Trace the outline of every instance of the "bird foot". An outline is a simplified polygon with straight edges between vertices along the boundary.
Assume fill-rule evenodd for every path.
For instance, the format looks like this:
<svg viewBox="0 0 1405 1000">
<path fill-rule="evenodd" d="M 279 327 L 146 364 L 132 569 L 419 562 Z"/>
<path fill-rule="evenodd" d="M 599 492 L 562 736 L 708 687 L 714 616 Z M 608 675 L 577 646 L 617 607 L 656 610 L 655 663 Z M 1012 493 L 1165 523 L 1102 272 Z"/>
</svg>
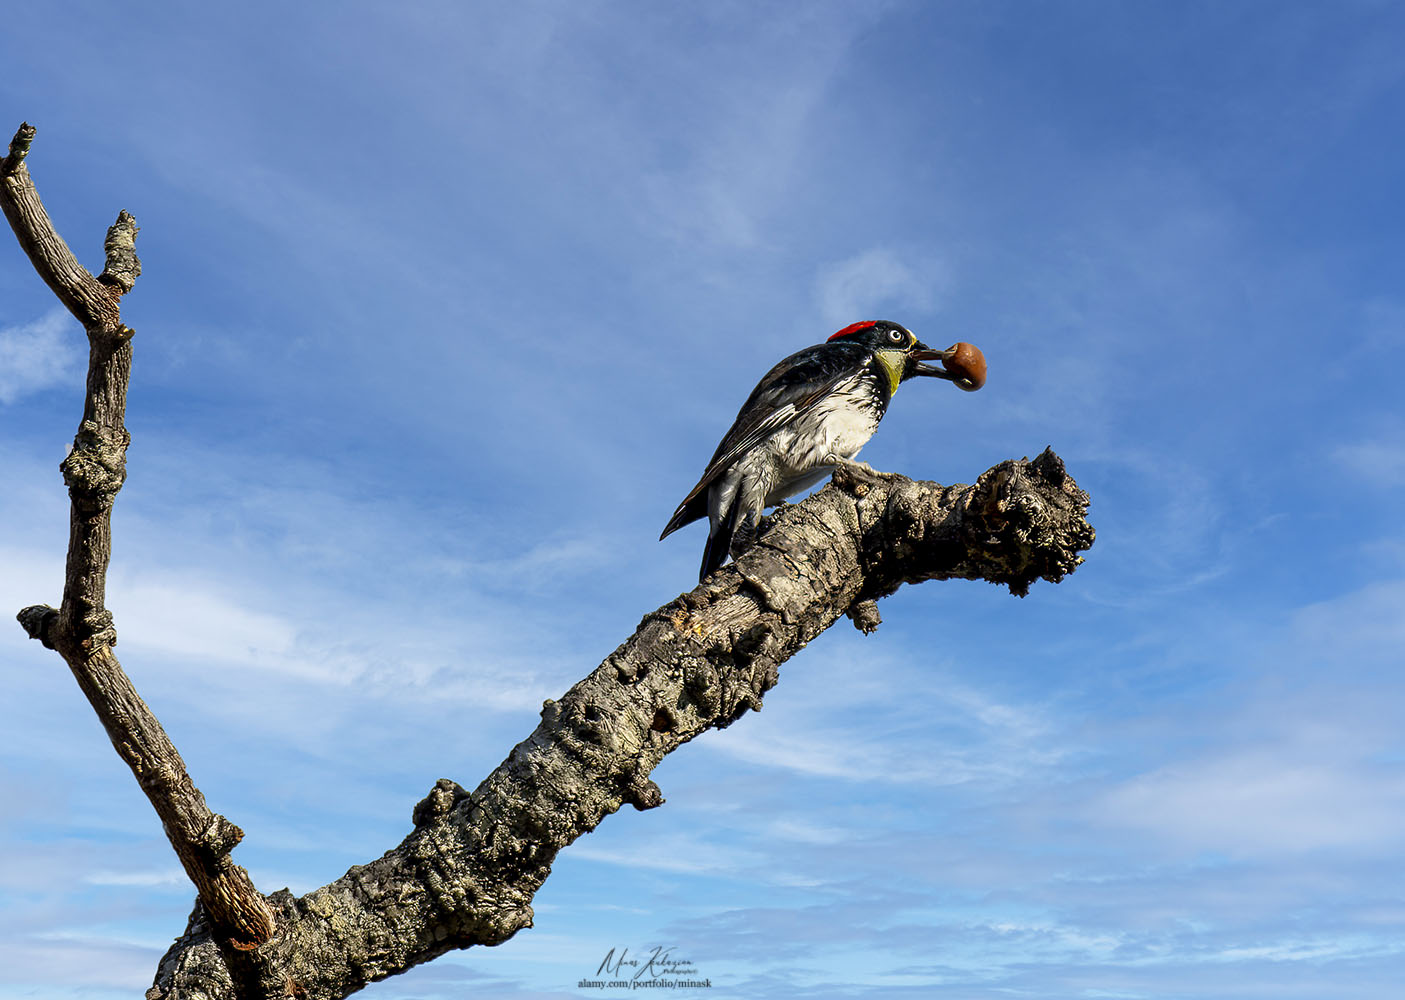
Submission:
<svg viewBox="0 0 1405 1000">
<path fill-rule="evenodd" d="M 864 478 L 889 482 L 902 477 L 896 473 L 881 472 L 875 469 L 867 463 L 846 458 L 832 453 L 825 456 L 824 463 L 835 467 L 836 471 L 843 470 L 855 478 Z"/>
<path fill-rule="evenodd" d="M 754 544 L 759 534 L 757 526 L 744 522 L 736 526 L 729 547 L 729 552 L 734 560 Z"/>
</svg>

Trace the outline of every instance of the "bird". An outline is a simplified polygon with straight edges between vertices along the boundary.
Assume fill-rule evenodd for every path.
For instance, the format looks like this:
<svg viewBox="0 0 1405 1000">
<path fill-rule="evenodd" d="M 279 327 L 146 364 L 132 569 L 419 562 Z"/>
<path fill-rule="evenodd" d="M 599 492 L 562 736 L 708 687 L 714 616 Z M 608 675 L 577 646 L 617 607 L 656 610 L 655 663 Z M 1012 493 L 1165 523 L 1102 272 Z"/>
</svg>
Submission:
<svg viewBox="0 0 1405 1000">
<path fill-rule="evenodd" d="M 963 341 L 942 352 L 926 346 L 906 327 L 888 320 L 866 320 L 846 326 L 820 344 L 796 352 L 776 364 L 753 389 L 696 485 L 681 501 L 659 539 L 707 515 L 710 525 L 699 576 L 701 582 L 723 564 L 736 541 L 752 534 L 764 510 L 812 486 L 841 467 L 872 476 L 875 470 L 854 458 L 875 431 L 900 383 L 916 376 L 945 378 L 968 392 L 983 386 L 987 368 L 980 350 Z M 941 360 L 942 369 L 923 363 Z"/>
</svg>

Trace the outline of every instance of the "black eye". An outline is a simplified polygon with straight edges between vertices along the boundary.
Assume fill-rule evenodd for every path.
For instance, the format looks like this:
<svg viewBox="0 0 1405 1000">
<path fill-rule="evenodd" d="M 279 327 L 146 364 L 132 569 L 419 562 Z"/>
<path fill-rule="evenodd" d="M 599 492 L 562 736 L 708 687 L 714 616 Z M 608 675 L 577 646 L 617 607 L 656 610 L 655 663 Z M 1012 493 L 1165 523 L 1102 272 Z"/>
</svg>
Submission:
<svg viewBox="0 0 1405 1000">
<path fill-rule="evenodd" d="M 891 329 L 888 333 L 888 338 L 892 343 L 899 344 L 903 343 L 906 339 L 904 333 L 898 329 Z"/>
</svg>

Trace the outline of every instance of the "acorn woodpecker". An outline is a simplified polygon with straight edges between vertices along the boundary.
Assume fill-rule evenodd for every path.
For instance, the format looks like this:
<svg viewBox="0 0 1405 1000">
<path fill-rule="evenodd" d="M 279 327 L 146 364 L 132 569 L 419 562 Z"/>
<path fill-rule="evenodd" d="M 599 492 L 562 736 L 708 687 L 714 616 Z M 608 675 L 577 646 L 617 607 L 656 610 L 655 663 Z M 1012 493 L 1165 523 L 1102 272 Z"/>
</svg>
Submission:
<svg viewBox="0 0 1405 1000">
<path fill-rule="evenodd" d="M 710 527 L 699 576 L 702 581 L 725 561 L 734 541 L 752 533 L 764 509 L 808 488 L 843 465 L 871 474 L 872 468 L 853 459 L 875 431 L 900 383 L 914 376 L 944 377 L 968 392 L 981 388 L 986 378 L 985 360 L 978 349 L 962 342 L 942 352 L 927 347 L 902 325 L 888 321 L 863 321 L 843 328 L 822 344 L 806 348 L 782 360 L 765 375 L 747 399 L 696 486 L 685 497 L 662 532 L 661 540 L 682 526 L 708 515 Z M 943 369 L 922 362 L 940 359 Z"/>
</svg>

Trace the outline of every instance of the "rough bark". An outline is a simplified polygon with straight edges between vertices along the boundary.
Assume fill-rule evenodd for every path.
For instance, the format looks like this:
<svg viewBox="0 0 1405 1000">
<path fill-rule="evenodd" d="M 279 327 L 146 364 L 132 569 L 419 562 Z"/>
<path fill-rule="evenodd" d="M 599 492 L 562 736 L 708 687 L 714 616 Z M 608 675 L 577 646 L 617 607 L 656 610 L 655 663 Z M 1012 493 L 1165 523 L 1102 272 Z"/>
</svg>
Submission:
<svg viewBox="0 0 1405 1000">
<path fill-rule="evenodd" d="M 25 631 L 61 653 L 158 813 L 200 896 L 185 931 L 160 962 L 148 1000 L 262 1000 L 275 997 L 338 998 L 456 948 L 498 944 L 532 923 L 531 901 L 559 851 L 627 803 L 642 811 L 664 803 L 649 775 L 664 756 L 710 728 L 723 728 L 760 704 L 783 663 L 843 615 L 867 633 L 880 625 L 875 602 L 906 583 L 952 578 L 989 580 L 1022 597 L 1037 578 L 1057 582 L 1075 569 L 1095 536 L 1086 519 L 1088 500 L 1050 449 L 1033 460 L 1003 461 L 967 487 L 914 482 L 900 476 L 837 474 L 833 485 L 765 520 L 752 547 L 695 589 L 645 617 L 634 635 L 559 700 L 544 702 L 541 723 L 472 793 L 443 778 L 412 811 L 412 831 L 395 849 L 300 898 L 284 890 L 264 899 L 228 855 L 243 834 L 233 824 L 209 810 L 163 730 L 132 687 L 111 651 L 116 635 L 104 602 L 105 574 L 111 550 L 110 511 L 124 479 L 128 436 L 123 424 L 133 333 L 121 323 L 119 303 L 141 269 L 134 249 L 135 223 L 124 211 L 108 235 L 106 268 L 97 279 L 80 266 L 49 224 L 23 164 L 34 130 L 23 125 L 0 169 L 0 203 L 40 275 L 84 324 L 91 342 L 87 401 L 72 455 L 62 464 L 73 508 L 67 576 L 61 608 L 34 605 L 18 614 Z"/>
<path fill-rule="evenodd" d="M 443 778 L 413 812 L 414 830 L 389 853 L 300 898 L 277 892 L 279 932 L 271 941 L 229 963 L 213 945 L 200 910 L 164 959 L 148 1000 L 237 996 L 236 981 L 251 996 L 339 997 L 455 948 L 499 943 L 532 922 L 531 900 L 559 851 L 627 803 L 646 810 L 664 802 L 649 774 L 665 755 L 708 729 L 725 727 L 749 710 L 759 709 L 782 664 L 841 616 L 907 584 L 934 579 L 987 579 L 1022 595 L 1037 578 L 1057 581 L 1076 567 L 1095 536 L 1085 517 L 1088 500 L 1048 449 L 1034 460 L 1003 461 L 970 486 L 943 486 L 892 476 L 870 479 L 841 474 L 834 485 L 768 519 L 755 545 L 698 587 L 645 617 L 634 635 L 559 700 L 544 703 L 541 724 L 471 793 Z"/>
<path fill-rule="evenodd" d="M 52 226 L 25 164 L 36 130 L 24 122 L 0 165 L 0 206 L 39 275 L 85 328 L 90 344 L 84 411 L 71 452 L 60 466 L 71 497 L 70 536 L 62 601 L 57 609 L 44 605 L 28 606 L 16 616 L 28 634 L 61 653 L 123 760 L 127 763 L 161 819 L 171 843 L 221 931 L 219 939 L 230 948 L 252 948 L 273 933 L 273 913 L 244 870 L 231 862 L 229 855 L 243 834 L 237 826 L 210 810 L 161 725 L 138 694 L 111 649 L 117 642 L 112 616 L 105 606 L 106 573 L 111 554 L 111 511 L 126 474 L 125 457 L 130 437 L 123 424 L 132 357 L 132 330 L 122 324 L 120 302 L 141 271 L 134 244 L 138 228 L 129 213 L 122 211 L 105 239 L 106 267 L 97 278 L 82 266 Z"/>
</svg>

